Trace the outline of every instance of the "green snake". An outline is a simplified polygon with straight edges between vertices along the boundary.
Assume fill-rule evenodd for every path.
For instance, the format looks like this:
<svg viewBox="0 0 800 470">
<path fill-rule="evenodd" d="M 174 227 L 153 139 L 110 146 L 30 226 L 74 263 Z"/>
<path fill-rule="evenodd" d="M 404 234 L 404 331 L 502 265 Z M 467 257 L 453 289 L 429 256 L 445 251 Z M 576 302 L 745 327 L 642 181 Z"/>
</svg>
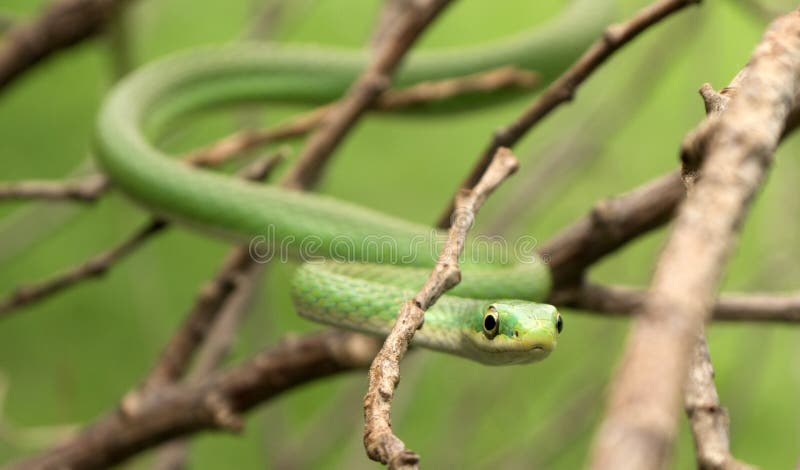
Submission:
<svg viewBox="0 0 800 470">
<path fill-rule="evenodd" d="M 436 259 L 436 250 L 428 248 L 442 235 L 427 228 L 332 198 L 243 181 L 188 166 L 167 156 L 151 143 L 179 118 L 201 108 L 254 100 L 321 102 L 339 98 L 368 62 L 368 52 L 325 48 L 272 46 L 241 43 L 193 50 L 149 64 L 119 83 L 108 96 L 98 116 L 96 151 L 103 169 L 121 191 L 159 216 L 249 245 L 256 251 L 293 239 L 300 242 L 287 248 L 292 255 L 302 255 L 303 243 L 311 239 L 315 254 L 331 255 L 346 249 L 350 263 L 310 262 L 299 267 L 293 283 L 292 298 L 299 314 L 317 321 L 372 334 L 387 335 L 403 301 L 411 298 L 426 279 Z M 414 344 L 491 364 L 518 364 L 544 359 L 555 348 L 563 321 L 555 307 L 535 302 L 545 299 L 550 286 L 549 269 L 535 258 L 512 264 L 477 260 L 463 263 L 462 282 L 427 311 L 423 327 L 415 335 Z M 559 16 L 535 30 L 492 44 L 411 55 L 399 70 L 395 82 L 401 85 L 480 72 L 508 65 L 535 71 L 547 79 L 561 71 L 599 32 L 608 15 L 608 0 L 576 0 Z"/>
</svg>

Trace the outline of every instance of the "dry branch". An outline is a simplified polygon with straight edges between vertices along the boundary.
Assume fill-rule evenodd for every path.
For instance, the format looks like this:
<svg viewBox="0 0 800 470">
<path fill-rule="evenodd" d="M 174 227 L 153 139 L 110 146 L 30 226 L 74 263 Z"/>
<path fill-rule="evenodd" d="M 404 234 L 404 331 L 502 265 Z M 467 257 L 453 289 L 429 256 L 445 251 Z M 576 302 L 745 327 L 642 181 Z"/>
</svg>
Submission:
<svg viewBox="0 0 800 470">
<path fill-rule="evenodd" d="M 554 282 L 554 290 L 579 284 L 586 268 L 604 256 L 614 251 L 636 237 L 665 223 L 671 219 L 675 208 L 685 196 L 685 191 L 678 171 L 673 171 L 651 181 L 628 193 L 598 202 L 587 215 L 561 231 L 539 249 L 540 256 L 549 264 Z"/>
<path fill-rule="evenodd" d="M 195 304 L 178 329 L 165 346 L 158 361 L 146 378 L 140 390 L 126 397 L 123 406 L 126 410 L 135 408 L 142 394 L 179 379 L 184 375 L 189 366 L 195 351 L 204 340 L 217 319 L 224 305 L 232 295 L 248 277 L 248 272 L 259 267 L 258 263 L 253 263 L 246 249 L 239 247 L 232 250 L 226 257 L 220 270 L 200 289 Z"/>
<path fill-rule="evenodd" d="M 513 67 L 502 67 L 497 69 L 466 76 L 420 83 L 406 88 L 386 91 L 373 105 L 373 109 L 381 111 L 399 110 L 469 94 L 483 94 L 505 89 L 532 89 L 538 82 L 538 77 L 535 73 Z M 303 136 L 318 126 L 333 105 L 325 105 L 295 117 L 286 122 L 267 129 L 248 129 L 233 133 L 205 147 L 190 152 L 183 157 L 188 163 L 200 166 L 217 166 L 251 149 L 284 140 Z M 5 183 L 0 183 L 0 200 L 28 199 L 67 200 L 82 202 L 94 202 L 111 187 L 110 180 L 103 175 L 97 174 L 73 181 L 41 181 L 33 180 Z"/>
<path fill-rule="evenodd" d="M 35 284 L 19 287 L 7 298 L 0 302 L 0 318 L 6 317 L 14 310 L 49 297 L 82 281 L 103 275 L 114 264 L 120 261 L 139 247 L 144 241 L 161 232 L 168 223 L 159 219 L 154 219 L 147 222 L 121 243 L 107 250 L 101 252 L 84 262 L 50 278 Z"/>
<path fill-rule="evenodd" d="M 309 138 L 298 160 L 299 164 L 292 169 L 283 181 L 288 187 L 298 189 L 312 185 L 320 178 L 322 166 L 345 136 L 367 109 L 390 87 L 392 74 L 407 51 L 424 30 L 450 2 L 450 0 L 421 0 L 411 5 L 388 33 L 367 68 L 351 86 L 346 95 L 328 111 L 315 131 Z"/>
<path fill-rule="evenodd" d="M 502 146 L 511 147 L 515 144 L 540 121 L 561 104 L 572 100 L 579 86 L 614 53 L 651 26 L 673 13 L 691 4 L 697 3 L 701 0 L 661 0 L 642 9 L 625 22 L 607 27 L 600 38 L 595 41 L 577 61 L 545 90 L 512 124 L 495 132 L 490 142 L 461 186 L 467 189 L 473 187 L 485 171 L 497 149 Z M 454 203 L 452 201 L 440 217 L 437 225 L 445 229 L 450 223 Z"/>
<path fill-rule="evenodd" d="M 365 419 L 364 444 L 370 458 L 386 464 L 391 468 L 416 468 L 420 458 L 415 453 L 407 449 L 404 444 L 391 430 L 391 401 L 400 377 L 399 364 L 406 352 L 416 330 L 423 326 L 425 312 L 447 290 L 458 284 L 461 278 L 458 257 L 463 249 L 468 230 L 472 227 L 476 213 L 486 199 L 496 187 L 517 169 L 518 163 L 510 150 L 501 147 L 474 189 L 463 191 L 457 196 L 456 219 L 449 231 L 446 243 L 431 274 L 424 285 L 414 297 L 403 304 L 394 325 L 383 346 L 370 367 L 369 386 L 364 402 Z"/>
<path fill-rule="evenodd" d="M 110 182 L 105 176 L 97 174 L 80 179 L 65 182 L 30 180 L 0 184 L 0 200 L 28 199 L 63 200 L 71 200 L 81 202 L 93 202 L 110 186 Z"/>
<path fill-rule="evenodd" d="M 754 468 L 737 460 L 731 455 L 729 445 L 729 419 L 727 411 L 721 404 L 714 383 L 714 372 L 705 338 L 701 332 L 693 352 L 684 391 L 684 405 L 691 427 L 696 449 L 698 470 L 754 470 Z"/>
<path fill-rule="evenodd" d="M 288 137 L 299 135 L 314 127 L 319 128 L 311 137 L 304 152 L 281 185 L 297 189 L 307 189 L 314 185 L 333 150 L 364 112 L 384 90 L 374 88 L 375 83 L 389 83 L 388 77 L 418 35 L 424 28 L 448 2 L 438 0 L 413 10 L 409 10 L 389 43 L 383 47 L 368 68 L 352 86 L 347 96 L 340 102 L 302 116 L 280 130 L 281 136 Z M 185 371 L 194 352 L 206 336 L 209 329 L 218 316 L 222 304 L 236 287 L 230 280 L 231 273 L 238 274 L 245 270 L 259 268 L 245 248 L 238 247 L 233 249 L 223 269 L 199 298 L 197 305 L 165 349 L 161 358 L 141 388 L 126 397 L 125 408 L 134 410 L 163 384 L 177 380 Z M 424 99 L 434 91 L 436 96 L 446 96 L 454 91 L 453 80 L 442 85 L 419 88 L 405 99 L 395 102 L 403 106 Z M 250 145 L 259 138 L 250 132 L 245 139 L 233 139 L 223 143 L 220 153 L 228 155 L 239 148 L 242 142 Z M 213 148 L 205 151 L 203 155 L 192 155 L 194 161 L 212 162 L 207 159 L 219 153 Z M 479 86 L 485 84 L 484 80 L 479 82 Z M 274 133 L 267 138 L 276 138 Z"/>
<path fill-rule="evenodd" d="M 678 407 L 696 337 L 709 317 L 722 271 L 750 202 L 763 179 L 794 102 L 800 80 L 800 12 L 794 12 L 775 20 L 752 55 L 737 93 L 725 112 L 717 118 L 713 135 L 706 149 L 707 154 L 700 178 L 679 210 L 673 230 L 660 257 L 642 312 L 635 322 L 612 389 L 606 416 L 598 433 L 592 458 L 592 468 L 664 468 L 674 440 Z"/>
<path fill-rule="evenodd" d="M 740 321 L 761 322 L 800 323 L 800 294 L 748 293 L 746 294 L 722 294 L 712 308 L 712 316 L 714 321 Z M 575 308 L 594 314 L 627 316 L 640 314 L 647 294 L 645 290 L 626 286 L 606 285 L 585 283 L 572 288 L 563 288 L 554 292 L 549 301 L 559 306 Z"/>
<path fill-rule="evenodd" d="M 364 368 L 368 365 L 378 348 L 378 342 L 371 338 L 351 333 L 328 331 L 286 341 L 229 370 L 219 372 L 200 381 L 166 386 L 141 403 L 133 415 L 115 411 L 99 419 L 71 440 L 39 455 L 11 466 L 13 470 L 32 469 L 65 469 L 78 470 L 106 468 L 119 463 L 143 450 L 175 438 L 203 430 L 218 429 L 235 431 L 241 424 L 239 415 L 293 387 L 341 372 Z"/>
<path fill-rule="evenodd" d="M 262 265 L 252 264 L 245 267 L 235 281 L 236 287 L 219 309 L 216 320 L 206 335 L 206 338 L 196 355 L 193 368 L 186 377 L 186 381 L 190 382 L 203 379 L 221 367 L 237 335 L 239 326 L 248 311 L 249 302 L 252 298 L 262 271 Z M 152 468 L 160 470 L 178 470 L 187 468 L 187 458 L 189 450 L 189 439 L 176 439 L 160 448 Z M 213 280 L 220 278 L 219 273 Z"/>
<path fill-rule="evenodd" d="M 370 47 L 374 50 L 378 51 L 384 43 L 392 29 L 392 25 L 401 20 L 406 10 L 412 7 L 412 0 L 384 0 L 377 17 L 375 23 L 370 41 Z"/>
<path fill-rule="evenodd" d="M 603 150 L 610 136 L 629 123 L 633 115 L 647 103 L 656 89 L 650 86 L 641 86 L 642 83 L 654 83 L 672 68 L 679 55 L 671 54 L 672 50 L 681 50 L 696 40 L 698 30 L 694 24 L 661 32 L 654 48 L 636 65 L 635 71 L 616 87 L 615 92 L 607 95 L 579 118 L 570 123 L 569 127 L 553 142 L 542 148 L 532 150 L 531 154 L 540 155 L 535 165 L 531 165 L 515 178 L 515 189 L 491 215 L 485 230 L 487 234 L 505 234 L 514 227 L 536 218 L 537 212 L 548 205 L 549 197 L 558 192 L 558 188 L 567 184 L 571 177 L 584 171 L 588 163 Z"/>
<path fill-rule="evenodd" d="M 169 223 L 157 218 L 153 218 L 118 245 L 101 252 L 84 262 L 61 273 L 35 284 L 19 287 L 7 298 L 0 301 L 0 318 L 7 316 L 11 311 L 49 297 L 84 280 L 98 277 L 106 273 L 109 268 L 133 252 L 153 236 L 163 231 Z M 271 157 L 254 162 L 242 172 L 242 177 L 253 179 L 263 179 L 283 159 L 282 154 L 277 154 Z"/>
<path fill-rule="evenodd" d="M 6 33 L 0 46 L 0 92 L 27 70 L 52 54 L 76 44 L 101 32 L 109 20 L 113 17 L 117 10 L 123 7 L 128 0 L 60 0 L 53 3 L 33 22 L 14 27 Z"/>
</svg>

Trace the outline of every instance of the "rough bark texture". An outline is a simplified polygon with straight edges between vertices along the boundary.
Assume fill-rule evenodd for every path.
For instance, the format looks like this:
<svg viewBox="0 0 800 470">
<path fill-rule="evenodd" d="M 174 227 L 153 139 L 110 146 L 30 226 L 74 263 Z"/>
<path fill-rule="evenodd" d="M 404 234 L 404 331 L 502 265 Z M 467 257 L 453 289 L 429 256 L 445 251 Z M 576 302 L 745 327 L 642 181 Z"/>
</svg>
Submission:
<svg viewBox="0 0 800 470">
<path fill-rule="evenodd" d="M 391 403 L 395 389 L 400 379 L 400 364 L 416 331 L 423 325 L 425 311 L 432 306 L 442 294 L 459 283 L 461 279 L 461 272 L 458 263 L 458 258 L 463 250 L 468 231 L 474 224 L 475 215 L 486 199 L 518 166 L 517 160 L 508 149 L 499 148 L 492 162 L 474 189 L 461 192 L 457 198 L 456 219 L 448 233 L 448 238 L 427 281 L 416 295 L 402 305 L 395 323 L 383 346 L 370 367 L 369 386 L 364 402 L 365 417 L 364 444 L 370 458 L 388 465 L 392 469 L 418 469 L 419 456 L 408 448 L 391 430 Z"/>
<path fill-rule="evenodd" d="M 592 456 L 592 469 L 647 469 L 664 468 L 667 464 L 676 432 L 676 423 L 683 387 L 698 333 L 709 318 L 722 271 L 750 202 L 762 182 L 796 96 L 800 79 L 800 13 L 794 12 L 774 21 L 751 57 L 737 93 L 725 112 L 716 120 L 699 178 L 677 214 L 675 225 L 658 262 L 641 314 L 635 322 L 609 398 L 607 413 L 597 435 Z"/>
</svg>

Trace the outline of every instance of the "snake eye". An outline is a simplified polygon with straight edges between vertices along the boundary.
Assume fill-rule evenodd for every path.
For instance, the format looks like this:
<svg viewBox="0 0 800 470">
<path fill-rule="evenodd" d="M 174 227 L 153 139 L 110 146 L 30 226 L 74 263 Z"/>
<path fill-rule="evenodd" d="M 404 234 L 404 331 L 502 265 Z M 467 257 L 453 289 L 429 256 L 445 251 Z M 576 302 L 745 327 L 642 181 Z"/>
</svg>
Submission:
<svg viewBox="0 0 800 470">
<path fill-rule="evenodd" d="M 556 322 L 556 326 L 557 332 L 560 334 L 562 332 L 563 328 L 563 320 L 561 315 L 559 313 L 557 316 Z"/>
<path fill-rule="evenodd" d="M 483 323 L 483 330 L 485 336 L 489 339 L 493 339 L 496 335 L 499 329 L 499 317 L 498 313 L 494 307 L 490 306 L 487 310 L 484 316 Z"/>
</svg>

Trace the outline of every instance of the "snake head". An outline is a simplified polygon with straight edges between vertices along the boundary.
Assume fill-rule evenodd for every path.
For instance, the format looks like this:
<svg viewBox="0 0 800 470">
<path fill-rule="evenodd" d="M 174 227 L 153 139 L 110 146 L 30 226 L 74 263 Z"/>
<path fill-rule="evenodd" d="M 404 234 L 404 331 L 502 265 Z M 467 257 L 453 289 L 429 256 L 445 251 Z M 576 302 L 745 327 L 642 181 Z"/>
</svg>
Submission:
<svg viewBox="0 0 800 470">
<path fill-rule="evenodd" d="M 548 356 L 556 347 L 558 337 L 563 328 L 563 321 L 557 309 L 551 305 L 515 300 L 500 300 L 487 305 L 482 314 L 474 319 L 473 326 L 467 336 L 467 341 L 474 350 L 474 357 L 481 362 L 495 365 L 520 364 L 538 361 Z"/>
</svg>

